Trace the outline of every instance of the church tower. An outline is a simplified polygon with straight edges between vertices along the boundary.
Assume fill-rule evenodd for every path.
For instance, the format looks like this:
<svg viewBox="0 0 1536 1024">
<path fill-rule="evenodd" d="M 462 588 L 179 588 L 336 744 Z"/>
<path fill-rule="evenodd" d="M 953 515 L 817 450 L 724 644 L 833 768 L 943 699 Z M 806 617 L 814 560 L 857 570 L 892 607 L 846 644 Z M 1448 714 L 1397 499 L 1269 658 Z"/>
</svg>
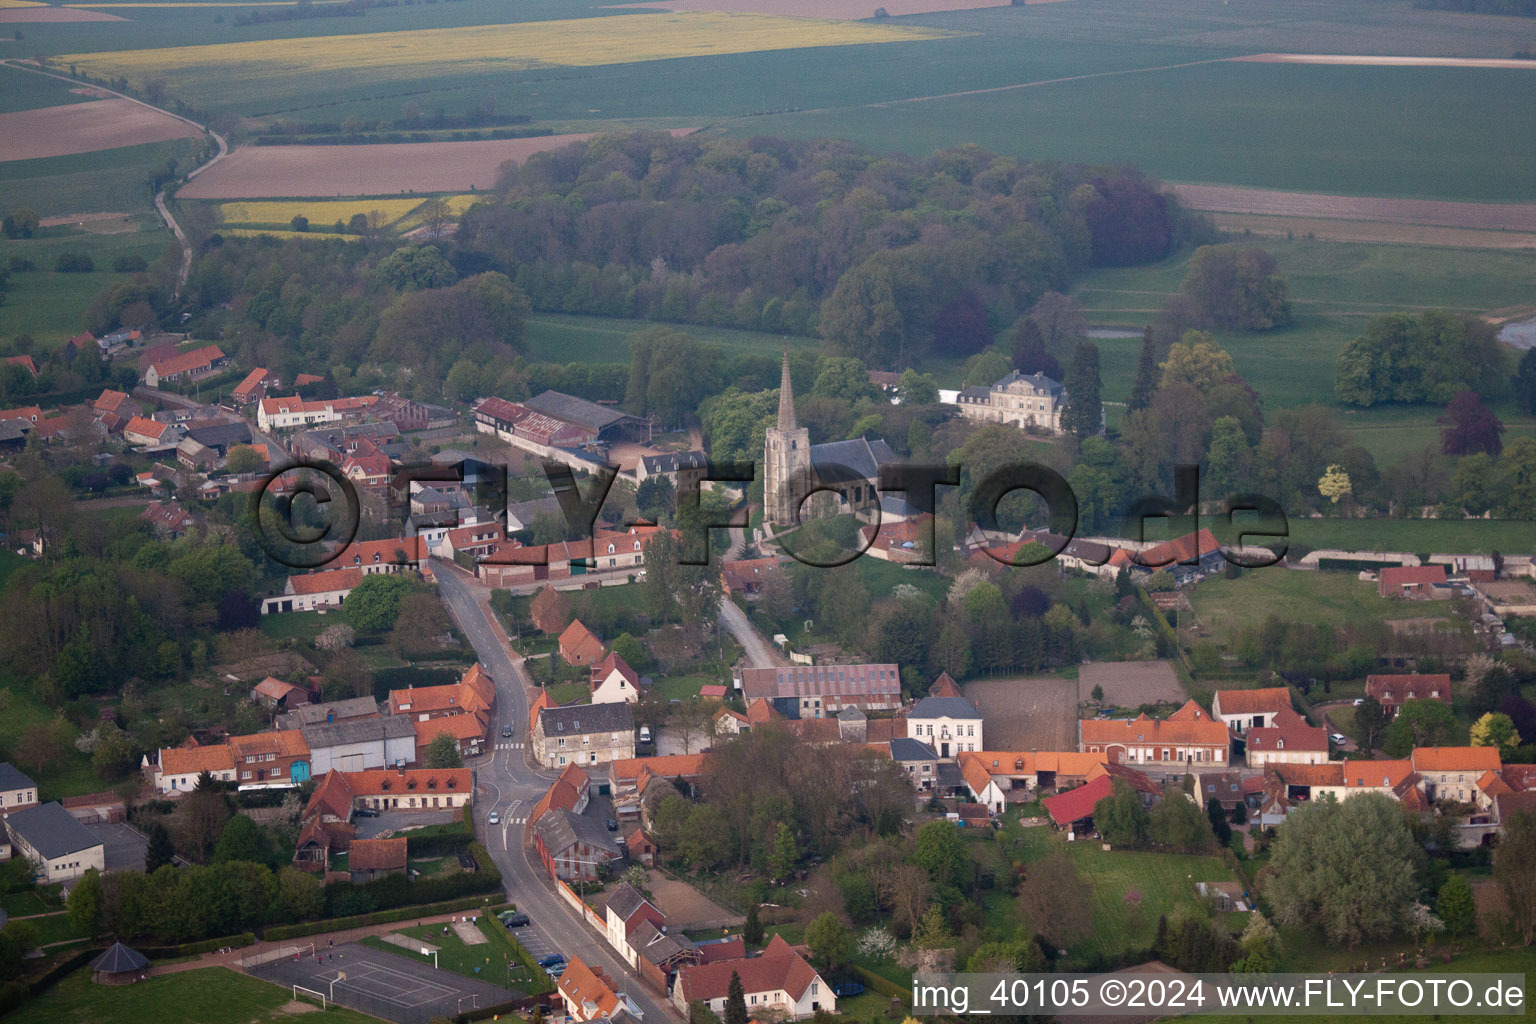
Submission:
<svg viewBox="0 0 1536 1024">
<path fill-rule="evenodd" d="M 777 423 L 766 430 L 764 459 L 765 467 L 764 500 L 766 521 L 775 525 L 793 525 L 796 521 L 797 510 L 792 481 L 809 479 L 811 454 L 808 429 L 797 427 L 787 349 L 783 362 Z M 803 481 L 799 487 L 802 492 L 806 485 Z"/>
</svg>

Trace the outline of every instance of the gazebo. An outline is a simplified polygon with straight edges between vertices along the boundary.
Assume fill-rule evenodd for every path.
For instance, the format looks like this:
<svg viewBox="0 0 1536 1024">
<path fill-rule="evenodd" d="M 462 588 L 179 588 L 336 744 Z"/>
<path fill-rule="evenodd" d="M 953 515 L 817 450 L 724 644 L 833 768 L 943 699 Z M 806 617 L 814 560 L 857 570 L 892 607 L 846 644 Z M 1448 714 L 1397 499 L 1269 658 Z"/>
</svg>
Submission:
<svg viewBox="0 0 1536 1024">
<path fill-rule="evenodd" d="M 132 984 L 142 979 L 148 966 L 148 961 L 143 955 L 119 942 L 115 943 L 91 964 L 92 980 L 97 983 L 107 985 L 125 985 Z"/>
</svg>

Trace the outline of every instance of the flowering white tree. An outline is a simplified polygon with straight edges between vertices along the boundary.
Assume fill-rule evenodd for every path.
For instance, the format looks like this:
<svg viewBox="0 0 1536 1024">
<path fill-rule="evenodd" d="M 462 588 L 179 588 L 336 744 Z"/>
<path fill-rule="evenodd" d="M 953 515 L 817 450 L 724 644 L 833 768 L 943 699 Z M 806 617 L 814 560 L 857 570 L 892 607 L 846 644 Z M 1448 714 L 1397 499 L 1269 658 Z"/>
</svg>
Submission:
<svg viewBox="0 0 1536 1024">
<path fill-rule="evenodd" d="M 882 961 L 894 955 L 897 947 L 897 940 L 890 931 L 880 926 L 873 926 L 861 934 L 857 942 L 857 950 L 860 955 L 877 961 Z"/>
</svg>

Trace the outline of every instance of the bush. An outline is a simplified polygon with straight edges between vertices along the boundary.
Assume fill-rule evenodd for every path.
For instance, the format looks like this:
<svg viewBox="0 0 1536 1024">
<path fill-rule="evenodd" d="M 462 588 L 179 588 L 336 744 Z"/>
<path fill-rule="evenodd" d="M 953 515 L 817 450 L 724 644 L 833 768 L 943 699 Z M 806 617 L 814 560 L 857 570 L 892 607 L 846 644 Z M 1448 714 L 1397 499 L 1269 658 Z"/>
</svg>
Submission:
<svg viewBox="0 0 1536 1024">
<path fill-rule="evenodd" d="M 264 941 L 278 941 L 332 931 L 338 931 L 459 911 L 484 908 L 494 913 L 509 906 L 493 900 L 488 906 L 483 896 L 463 898 L 440 903 L 414 905 L 342 918 L 328 918 L 297 924 L 263 928 L 262 937 Z"/>
<path fill-rule="evenodd" d="M 254 945 L 257 941 L 255 933 L 245 932 L 237 935 L 213 938 L 176 945 L 160 947 L 152 946 L 137 946 L 137 950 L 150 959 L 173 959 L 198 955 L 227 947 L 236 948 Z"/>
<path fill-rule="evenodd" d="M 113 264 L 113 271 L 121 273 L 141 272 L 147 270 L 148 265 L 146 260 L 141 256 L 134 254 L 127 254 L 116 257 Z"/>
<path fill-rule="evenodd" d="M 93 259 L 89 254 L 67 250 L 59 255 L 55 264 L 55 270 L 60 273 L 83 272 L 89 272 L 94 271 L 95 267 Z"/>
</svg>

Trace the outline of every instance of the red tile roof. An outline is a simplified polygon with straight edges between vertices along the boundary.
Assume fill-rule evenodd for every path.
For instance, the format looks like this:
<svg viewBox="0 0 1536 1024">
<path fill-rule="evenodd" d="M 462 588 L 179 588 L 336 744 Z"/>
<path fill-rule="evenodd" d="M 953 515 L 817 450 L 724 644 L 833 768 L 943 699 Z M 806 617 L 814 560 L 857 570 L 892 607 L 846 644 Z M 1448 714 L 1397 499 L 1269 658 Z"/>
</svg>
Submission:
<svg viewBox="0 0 1536 1024">
<path fill-rule="evenodd" d="M 162 775 L 177 775 L 198 774 L 204 771 L 216 772 L 234 770 L 233 752 L 226 744 L 188 748 L 166 748 L 159 751 L 160 767 Z"/>
<path fill-rule="evenodd" d="M 130 432 L 157 440 L 162 436 L 171 425 L 167 423 L 162 423 L 143 416 L 133 416 L 124 427 L 124 432 Z"/>
<path fill-rule="evenodd" d="M 301 731 L 295 730 L 283 730 L 229 737 L 228 743 L 237 763 L 245 757 L 271 753 L 280 758 L 307 758 L 311 753 Z"/>
<path fill-rule="evenodd" d="M 590 663 L 600 660 L 605 649 L 603 643 L 577 618 L 560 634 L 558 642 L 561 654 L 568 662 L 579 663 Z"/>
<path fill-rule="evenodd" d="M 373 796 L 430 793 L 472 793 L 473 785 L 472 771 L 466 768 L 454 769 L 375 769 L 346 773 L 348 786 L 356 796 L 365 797 Z"/>
<path fill-rule="evenodd" d="M 129 401 L 129 394 L 111 389 L 104 389 L 100 396 L 93 402 L 93 408 L 98 412 L 110 412 L 114 413 L 121 412 L 125 403 Z"/>
<path fill-rule="evenodd" d="M 1497 747 L 1467 747 L 1420 747 L 1413 750 L 1412 759 L 1415 770 L 1421 773 L 1428 771 L 1450 772 L 1457 771 L 1501 771 L 1502 764 Z"/>
<path fill-rule="evenodd" d="M 413 723 L 416 734 L 416 743 L 418 751 L 423 751 L 440 734 L 447 733 L 460 743 L 469 740 L 485 740 L 487 728 L 487 720 L 480 714 L 461 714 L 439 717 Z"/>
<path fill-rule="evenodd" d="M 339 771 L 329 771 L 321 777 L 303 813 L 305 819 L 321 815 L 331 815 L 345 821 L 350 815 L 355 794 L 349 782 L 347 774 Z"/>
<path fill-rule="evenodd" d="M 611 762 L 611 777 L 615 783 L 636 781 L 643 770 L 648 769 L 660 776 L 670 779 L 680 776 L 687 778 L 701 777 L 706 771 L 710 759 L 708 754 L 670 755 L 657 757 L 618 759 Z"/>
<path fill-rule="evenodd" d="M 1098 801 L 1113 793 L 1113 779 L 1106 773 L 1084 785 L 1041 801 L 1042 805 L 1058 825 L 1064 826 L 1091 816 Z"/>
<path fill-rule="evenodd" d="M 1395 675 L 1371 675 L 1367 677 L 1366 692 L 1384 706 L 1398 706 L 1408 699 L 1435 699 L 1449 706 L 1452 702 L 1451 680 L 1449 674 L 1399 674 Z"/>
<path fill-rule="evenodd" d="M 294 596 L 305 596 L 350 590 L 356 587 L 364 577 L 362 570 L 355 568 L 341 568 L 297 575 L 289 577 L 289 585 Z"/>
<path fill-rule="evenodd" d="M 1131 556 L 1133 562 L 1142 566 L 1157 567 L 1183 563 L 1194 563 L 1200 557 L 1220 550 L 1220 545 L 1208 527 L 1195 532 L 1153 546 Z"/>
<path fill-rule="evenodd" d="M 225 358 L 225 355 L 217 345 L 208 345 L 185 353 L 181 353 L 163 361 L 155 363 L 152 367 L 160 378 L 167 377 L 208 366 L 216 360 Z"/>
<path fill-rule="evenodd" d="M 1248 735 L 1248 749 L 1252 751 L 1271 752 L 1281 750 L 1320 751 L 1326 754 L 1329 749 L 1328 731 L 1324 728 L 1309 726 L 1301 716 L 1287 709 L 1275 716 L 1275 726 L 1253 728 Z"/>
<path fill-rule="evenodd" d="M 1381 595 L 1388 596 L 1398 593 L 1407 585 L 1416 585 L 1421 588 L 1440 583 L 1444 583 L 1446 579 L 1445 567 L 1439 564 L 1427 566 L 1400 566 L 1383 568 L 1378 575 L 1378 590 Z"/>
<path fill-rule="evenodd" d="M 638 692 L 640 686 L 639 677 L 633 668 L 620 656 L 615 652 L 611 652 L 592 668 L 591 677 L 591 686 L 594 691 L 616 670 L 626 682 Z"/>
<path fill-rule="evenodd" d="M 5 357 L 5 362 L 9 365 L 17 365 L 26 368 L 31 374 L 34 377 L 38 376 L 38 371 L 30 353 Z"/>
<path fill-rule="evenodd" d="M 1213 712 L 1219 704 L 1219 713 L 1224 716 L 1229 714 L 1250 715 L 1292 710 L 1290 692 L 1287 687 L 1270 687 L 1270 688 L 1223 690 L 1216 691 Z"/>
<path fill-rule="evenodd" d="M 1412 762 L 1407 760 L 1344 760 L 1343 765 L 1343 785 L 1347 788 L 1383 788 L 1394 789 L 1408 776 L 1414 772 Z"/>
<path fill-rule="evenodd" d="M 732 973 L 739 976 L 745 994 L 784 991 L 793 1001 L 798 1001 L 818 975 L 808 962 L 791 948 L 781 936 L 775 935 L 761 955 L 753 958 L 721 960 L 682 968 L 678 983 L 684 986 L 684 996 L 689 1001 L 697 999 L 706 1001 L 727 996 Z"/>
<path fill-rule="evenodd" d="M 251 370 L 248 374 L 233 391 L 233 396 L 237 398 L 246 398 L 252 394 L 265 383 L 270 371 L 262 366 Z"/>
<path fill-rule="evenodd" d="M 1170 743 L 1226 747 L 1230 741 L 1227 726 L 1208 717 L 1198 720 L 1172 718 L 1160 721 L 1143 714 L 1134 719 L 1093 719 L 1080 721 L 1082 742 L 1091 744 Z"/>
<path fill-rule="evenodd" d="M 602 972 L 589 966 L 578 956 L 573 956 L 568 965 L 559 978 L 558 989 L 578 1020 L 591 1020 L 612 1015 L 619 1006 L 619 1000 L 607 978 Z"/>
<path fill-rule="evenodd" d="M 352 871 L 370 870 L 377 871 L 405 871 L 407 863 L 407 839 L 403 837 L 383 839 L 354 839 L 350 845 L 348 855 L 348 868 Z"/>
<path fill-rule="evenodd" d="M 928 695 L 934 697 L 960 697 L 964 695 L 958 685 L 947 672 L 941 672 L 930 688 Z"/>
</svg>

